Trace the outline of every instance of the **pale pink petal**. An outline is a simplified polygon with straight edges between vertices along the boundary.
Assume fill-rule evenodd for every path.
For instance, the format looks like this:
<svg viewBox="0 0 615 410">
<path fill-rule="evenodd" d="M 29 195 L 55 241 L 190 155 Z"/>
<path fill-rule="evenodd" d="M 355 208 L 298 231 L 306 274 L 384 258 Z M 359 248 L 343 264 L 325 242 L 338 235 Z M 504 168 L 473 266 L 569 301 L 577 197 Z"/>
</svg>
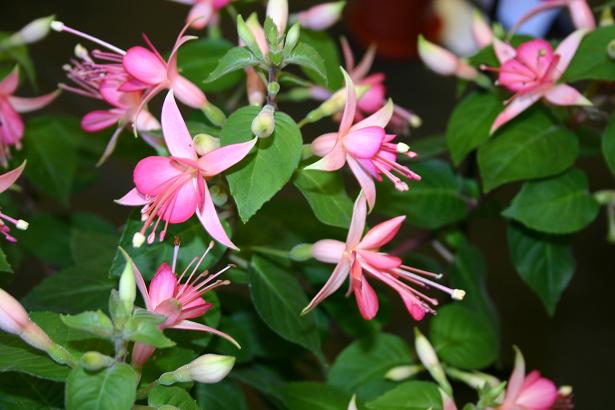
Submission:
<svg viewBox="0 0 615 410">
<path fill-rule="evenodd" d="M 354 65 L 355 63 L 353 54 L 347 39 L 346 40 L 346 36 L 341 38 L 341 42 L 342 52 L 344 57 L 345 67 L 348 72 L 353 72 L 354 70 Z"/>
<path fill-rule="evenodd" d="M 557 81 L 565 72 L 574 56 L 583 38 L 590 30 L 585 29 L 579 29 L 567 36 L 558 46 L 555 51 L 556 54 L 560 56 L 557 66 L 555 70 L 553 81 Z"/>
<path fill-rule="evenodd" d="M 363 191 L 367 200 L 370 210 L 374 207 L 376 200 L 376 190 L 374 182 L 372 178 L 369 173 L 364 170 L 361 166 L 355 159 L 351 157 L 347 157 L 347 161 L 350 168 L 352 172 L 357 180 Z"/>
<path fill-rule="evenodd" d="M 164 220 L 175 224 L 184 222 L 191 218 L 197 209 L 200 199 L 200 198 L 194 185 L 194 178 L 192 178 L 184 183 L 174 192 L 172 197 L 169 201 L 168 206 L 159 210 L 158 213 L 162 218 Z"/>
<path fill-rule="evenodd" d="M 200 168 L 206 177 L 211 177 L 220 174 L 241 161 L 241 160 L 245 158 L 258 141 L 258 138 L 253 138 L 252 140 L 242 143 L 227 145 L 211 151 L 200 158 L 198 161 Z"/>
<path fill-rule="evenodd" d="M 498 115 L 491 128 L 490 134 L 493 134 L 496 130 L 509 121 L 514 118 L 532 105 L 542 97 L 543 92 L 539 91 L 515 97 L 511 101 L 502 112 Z"/>
<path fill-rule="evenodd" d="M 182 76 L 175 76 L 172 81 L 171 86 L 173 91 L 178 99 L 187 106 L 197 109 L 203 108 L 207 102 L 207 99 L 202 90 L 189 80 Z"/>
<path fill-rule="evenodd" d="M 421 35 L 418 42 L 418 50 L 419 56 L 425 65 L 434 72 L 444 76 L 453 75 L 456 71 L 459 64 L 459 58 L 449 51 L 427 40 Z"/>
<path fill-rule="evenodd" d="M 213 202 L 207 186 L 208 185 L 204 184 L 204 197 L 202 206 L 197 209 L 197 215 L 204 228 L 213 239 L 225 246 L 234 250 L 239 250 L 236 245 L 235 246 L 226 233 L 222 225 L 218 216 Z"/>
<path fill-rule="evenodd" d="M 24 130 L 24 124 L 19 114 L 15 111 L 7 100 L 0 98 L 0 142 L 9 145 L 13 145 L 20 141 L 23 136 Z"/>
<path fill-rule="evenodd" d="M 337 141 L 338 133 L 328 133 L 320 136 L 315 139 L 311 144 L 311 148 L 313 153 L 318 156 L 322 157 L 329 153 L 334 148 Z"/>
<path fill-rule="evenodd" d="M 336 171 L 341 168 L 345 164 L 346 160 L 346 154 L 342 143 L 338 142 L 331 151 L 318 161 L 304 168 L 306 170 Z"/>
<path fill-rule="evenodd" d="M 359 110 L 365 113 L 373 113 L 382 107 L 385 100 L 386 92 L 386 87 L 382 84 L 378 84 L 370 87 L 366 93 L 360 98 L 358 102 L 358 106 Z"/>
<path fill-rule="evenodd" d="M 339 131 L 340 135 L 346 134 L 350 128 L 354 120 L 356 111 L 356 93 L 355 86 L 352 80 L 346 71 L 342 70 L 345 80 L 345 86 L 346 100 L 344 109 L 342 117 L 340 124 Z"/>
<path fill-rule="evenodd" d="M 160 130 L 161 126 L 157 118 L 153 116 L 148 110 L 143 110 L 139 113 L 137 118 L 132 120 L 135 125 L 137 130 L 141 132 L 147 131 Z"/>
<path fill-rule="evenodd" d="M 238 342 L 233 338 L 229 335 L 225 333 L 211 327 L 198 323 L 187 320 L 184 320 L 179 323 L 172 326 L 172 328 L 177 329 L 189 330 L 200 331 L 210 333 L 224 338 L 230 342 L 234 345 L 239 349 L 241 348 Z"/>
<path fill-rule="evenodd" d="M 370 229 L 358 245 L 359 248 L 364 249 L 376 250 L 383 246 L 392 240 L 398 232 L 406 218 L 405 216 L 399 216 L 383 222 Z"/>
<path fill-rule="evenodd" d="M 350 73 L 353 80 L 358 81 L 366 76 L 369 72 L 375 58 L 376 52 L 376 45 L 370 45 L 366 52 L 357 66 L 353 69 L 351 73 Z"/>
<path fill-rule="evenodd" d="M 141 46 L 136 46 L 127 50 L 127 51 L 123 58 L 123 65 L 127 72 L 138 80 L 151 85 L 156 85 L 164 82 L 167 78 L 167 68 L 166 63 L 159 58 L 155 53 Z"/>
<path fill-rule="evenodd" d="M 352 261 L 349 256 L 344 256 L 336 266 L 330 277 L 318 293 L 302 311 L 302 315 L 310 312 L 325 299 L 339 289 L 348 276 Z"/>
<path fill-rule="evenodd" d="M 124 124 L 116 129 L 109 140 L 101 157 L 97 163 L 97 166 L 101 166 L 108 158 L 113 152 L 117 144 L 119 137 L 124 129 Z"/>
<path fill-rule="evenodd" d="M 252 33 L 254 37 L 259 49 L 263 55 L 267 55 L 269 51 L 269 47 L 264 30 L 258 19 L 256 14 L 252 14 L 246 21 L 246 24 Z"/>
<path fill-rule="evenodd" d="M 174 156 L 180 158 L 197 159 L 197 155 L 194 147 L 192 138 L 184 121 L 177 105 L 175 101 L 173 91 L 169 91 L 166 97 L 163 105 L 161 118 L 162 120 L 162 127 L 164 138 L 170 153 Z"/>
<path fill-rule="evenodd" d="M 585 29 L 594 30 L 596 27 L 596 22 L 591 8 L 586 0 L 570 0 L 568 3 L 570 12 L 574 25 L 578 29 Z"/>
<path fill-rule="evenodd" d="M 515 347 L 515 363 L 513 371 L 507 385 L 506 393 L 505 398 L 505 402 L 509 403 L 513 403 L 518 395 L 519 395 L 525 378 L 525 362 L 522 354 L 519 349 Z"/>
<path fill-rule="evenodd" d="M 375 268 L 381 270 L 386 270 L 398 268 L 402 264 L 402 260 L 400 258 L 382 253 L 364 250 L 359 250 L 361 251 L 357 251 L 361 258 L 362 262 L 366 262 Z"/>
<path fill-rule="evenodd" d="M 83 117 L 81 121 L 81 125 L 82 129 L 88 132 L 97 132 L 112 126 L 115 126 L 123 117 L 124 112 L 113 109 L 115 110 L 101 110 L 93 111 L 87 114 Z"/>
<path fill-rule="evenodd" d="M 366 159 L 373 158 L 378 152 L 380 150 L 385 137 L 385 132 L 383 128 L 375 126 L 370 126 L 372 127 L 361 128 L 350 132 L 342 138 L 345 150 L 351 155 L 356 158 Z"/>
<path fill-rule="evenodd" d="M 138 190 L 143 194 L 153 196 L 161 194 L 165 186 L 173 179 L 177 178 L 183 174 L 185 166 L 179 163 L 173 159 L 168 157 L 151 156 L 143 159 L 137 163 L 133 173 L 133 179 Z"/>
<path fill-rule="evenodd" d="M 160 305 L 163 302 L 174 297 L 177 285 L 177 279 L 171 268 L 167 263 L 161 264 L 149 285 L 149 294 L 150 302 L 154 309 Z"/>
<path fill-rule="evenodd" d="M 140 193 L 137 188 L 133 188 L 120 199 L 113 201 L 121 205 L 128 206 L 142 206 L 148 203 L 149 201 L 146 196 Z"/>
<path fill-rule="evenodd" d="M 555 105 L 568 106 L 572 105 L 577 106 L 590 106 L 593 104 L 578 91 L 574 88 L 565 84 L 561 84 L 555 86 L 546 92 L 544 96 L 545 99 Z"/>
<path fill-rule="evenodd" d="M 191 28 L 196 30 L 200 30 L 206 27 L 210 20 L 214 10 L 211 1 L 201 1 L 195 3 L 188 14 L 186 22 L 191 24 Z"/>
<path fill-rule="evenodd" d="M 12 170 L 0 175 L 0 193 L 5 191 L 14 184 L 21 175 L 26 165 L 26 160 L 20 166 Z"/>
<path fill-rule="evenodd" d="M 375 126 L 384 128 L 388 125 L 394 112 L 394 103 L 390 99 L 382 108 L 370 116 L 357 123 L 352 127 L 350 131 L 353 131 L 362 128 Z"/>
<path fill-rule="evenodd" d="M 39 97 L 28 98 L 12 96 L 9 97 L 9 102 L 17 112 L 21 113 L 25 113 L 30 112 L 41 109 L 50 103 L 60 94 L 60 89 L 50 93 Z"/>
<path fill-rule="evenodd" d="M 19 84 L 19 71 L 18 66 L 15 66 L 11 72 L 0 82 L 0 95 L 7 96 L 13 94 L 16 90 Z"/>
<path fill-rule="evenodd" d="M 316 242 L 312 246 L 312 256 L 316 259 L 322 262 L 329 263 L 338 263 L 341 259 L 344 253 L 346 247 L 345 243 L 340 241 L 328 239 L 324 239 Z"/>
<path fill-rule="evenodd" d="M 500 63 L 502 64 L 512 59 L 516 56 L 516 50 L 511 45 L 500 40 L 494 37 L 493 42 L 494 51 Z"/>
<path fill-rule="evenodd" d="M 475 9 L 473 14 L 472 29 L 472 33 L 475 41 L 479 48 L 484 48 L 491 44 L 493 40 L 493 34 L 491 28 L 483 15 L 480 11 Z"/>
<path fill-rule="evenodd" d="M 362 273 L 362 268 L 358 261 L 355 261 L 352 267 L 352 286 L 358 308 L 362 316 L 366 320 L 371 320 L 376 316 L 379 306 L 379 302 L 375 292 Z"/>
<path fill-rule="evenodd" d="M 364 192 L 361 191 L 354 203 L 352 217 L 346 240 L 346 245 L 348 249 L 354 249 L 360 241 L 365 229 L 365 226 L 367 214 L 366 200 Z"/>
<path fill-rule="evenodd" d="M 524 384 L 515 400 L 515 404 L 523 408 L 541 410 L 551 409 L 557 398 L 557 388 L 552 381 L 542 377 L 540 375 L 537 371 L 533 371 L 528 375 Z"/>
</svg>

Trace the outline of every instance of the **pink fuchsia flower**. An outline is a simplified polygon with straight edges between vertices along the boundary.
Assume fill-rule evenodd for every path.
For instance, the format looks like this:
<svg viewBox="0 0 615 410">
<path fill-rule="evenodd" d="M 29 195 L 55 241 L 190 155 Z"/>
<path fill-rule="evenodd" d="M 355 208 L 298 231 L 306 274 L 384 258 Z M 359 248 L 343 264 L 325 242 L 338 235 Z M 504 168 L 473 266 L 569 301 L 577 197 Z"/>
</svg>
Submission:
<svg viewBox="0 0 615 410">
<path fill-rule="evenodd" d="M 596 27 L 596 20 L 588 3 L 587 0 L 543 0 L 542 2 L 530 10 L 524 15 L 519 20 L 509 31 L 509 36 L 511 36 L 526 22 L 535 16 L 543 12 L 554 8 L 567 7 L 574 25 L 576 29 L 581 29 L 594 30 Z"/>
<path fill-rule="evenodd" d="M 427 40 L 423 36 L 419 36 L 418 43 L 418 50 L 419 56 L 425 65 L 433 71 L 444 76 L 454 76 L 466 80 L 476 80 L 479 75 L 478 71 L 467 63 L 462 59 L 453 53 Z"/>
<path fill-rule="evenodd" d="M 0 330 L 12 334 L 19 336 L 23 341 L 36 348 L 41 350 L 48 351 L 54 347 L 54 343 L 44 331 L 35 323 L 31 319 L 21 304 L 11 295 L 2 289 L 0 289 Z"/>
<path fill-rule="evenodd" d="M 335 24 L 341 17 L 346 1 L 338 1 L 334 2 L 323 3 L 312 7 L 304 11 L 298 13 L 290 18 L 299 22 L 302 27 L 313 30 L 318 31 L 326 30 Z"/>
<path fill-rule="evenodd" d="M 164 220 L 164 227 L 159 235 L 160 240 L 164 239 L 168 225 L 182 223 L 189 219 L 196 213 L 204 228 L 213 239 L 230 248 L 237 249 L 226 234 L 218 216 L 207 184 L 208 180 L 220 174 L 243 159 L 255 145 L 257 138 L 244 143 L 229 145 L 206 152 L 198 153 L 175 101 L 171 90 L 164 101 L 162 112 L 162 128 L 165 141 L 171 157 L 152 156 L 145 158 L 138 163 L 134 171 L 134 182 L 136 187 L 117 202 L 129 206 L 142 206 L 143 228 L 133 237 L 133 245 L 139 247 L 145 240 L 147 231 L 152 228 L 146 240 L 151 244 L 155 239 L 159 223 Z"/>
<path fill-rule="evenodd" d="M 438 301 L 427 296 L 412 286 L 425 289 L 431 287 L 441 290 L 458 300 L 462 299 L 465 294 L 462 290 L 448 288 L 429 279 L 430 277 L 439 279 L 439 275 L 404 265 L 400 258 L 381 252 L 380 248 L 392 240 L 399 230 L 406 216 L 396 217 L 376 225 L 363 236 L 367 213 L 367 207 L 365 195 L 361 192 L 355 203 L 351 223 L 345 243 L 337 240 L 327 239 L 316 242 L 312 247 L 312 256 L 321 262 L 337 264 L 330 278 L 319 292 L 302 312 L 304 314 L 310 311 L 342 286 L 346 279 L 350 278 L 349 294 L 354 294 L 361 315 L 367 320 L 374 318 L 378 310 L 378 300 L 375 292 L 368 282 L 368 277 L 382 282 L 398 292 L 411 316 L 417 321 L 422 319 L 428 313 L 433 313 Z"/>
<path fill-rule="evenodd" d="M 19 151 L 25 128 L 23 121 L 19 113 L 26 113 L 41 109 L 53 101 L 59 94 L 59 89 L 53 92 L 39 97 L 29 98 L 13 96 L 19 85 L 19 72 L 16 66 L 5 78 L 0 81 L 0 163 L 6 168 L 7 162 L 11 157 L 10 148 L 15 146 Z"/>
<path fill-rule="evenodd" d="M 218 24 L 220 11 L 234 0 L 170 0 L 178 3 L 185 4 L 191 6 L 191 9 L 186 19 L 186 23 L 193 29 L 197 30 L 201 30 L 210 24 Z"/>
<path fill-rule="evenodd" d="M 209 291 L 221 286 L 228 285 L 229 281 L 216 279 L 222 274 L 233 266 L 229 265 L 212 275 L 206 270 L 201 273 L 197 273 L 202 262 L 213 247 L 213 241 L 199 259 L 195 257 L 178 278 L 175 272 L 177 259 L 179 252 L 179 241 L 176 240 L 172 266 L 166 263 L 161 264 L 147 288 L 144 279 L 137 266 L 131 261 L 136 283 L 144 301 L 147 310 L 165 317 L 165 321 L 160 325 L 161 330 L 169 328 L 207 332 L 225 338 L 239 348 L 239 344 L 229 335 L 211 327 L 190 320 L 204 315 L 212 306 L 202 297 Z M 141 343 L 135 343 L 132 355 L 133 364 L 141 367 L 156 349 L 152 346 Z"/>
<path fill-rule="evenodd" d="M 383 107 L 372 115 L 353 125 L 352 124 L 357 108 L 356 93 L 354 83 L 344 70 L 346 85 L 346 103 L 338 132 L 325 134 L 315 139 L 310 146 L 315 154 L 322 157 L 320 160 L 305 168 L 324 171 L 334 171 L 339 169 L 347 163 L 365 193 L 370 209 L 375 205 L 376 193 L 374 179 L 381 181 L 383 175 L 393 182 L 397 190 L 402 191 L 408 190 L 408 184 L 392 173 L 395 172 L 406 178 L 420 180 L 419 176 L 406 167 L 396 162 L 397 154 L 403 154 L 411 158 L 417 155 L 413 152 L 409 151 L 409 147 L 403 143 L 392 143 L 396 136 L 386 133 L 384 128 L 389 122 L 393 114 L 393 105 L 390 101 Z"/>
<path fill-rule="evenodd" d="M 16 240 L 10 233 L 10 229 L 6 222 L 14 225 L 18 230 L 27 230 L 29 226 L 27 222 L 21 219 L 17 220 L 7 215 L 0 211 L 0 231 L 9 242 L 16 242 Z M 0 194 L 4 192 L 12 186 L 21 175 L 26 165 L 25 160 L 19 167 L 15 169 L 0 175 Z"/>
<path fill-rule="evenodd" d="M 498 41 L 494 41 L 494 47 L 501 64 L 500 68 L 481 68 L 498 72 L 498 78 L 497 83 L 515 94 L 507 101 L 505 109 L 498 115 L 491 128 L 492 133 L 541 99 L 556 105 L 567 106 L 588 106 L 593 104 L 570 85 L 557 83 L 566 70 L 587 30 L 577 30 L 564 39 L 554 51 L 548 41 L 540 39 L 531 40 L 522 44 L 516 49 L 505 43 Z"/>
<path fill-rule="evenodd" d="M 516 355 L 515 360 L 515 366 L 507 385 L 503 403 L 496 408 L 499 410 L 547 410 L 552 409 L 557 400 L 558 392 L 556 386 L 552 381 L 541 376 L 539 372 L 535 370 L 526 375 L 525 372 L 525 362 L 523 356 L 519 350 L 515 348 Z"/>
</svg>

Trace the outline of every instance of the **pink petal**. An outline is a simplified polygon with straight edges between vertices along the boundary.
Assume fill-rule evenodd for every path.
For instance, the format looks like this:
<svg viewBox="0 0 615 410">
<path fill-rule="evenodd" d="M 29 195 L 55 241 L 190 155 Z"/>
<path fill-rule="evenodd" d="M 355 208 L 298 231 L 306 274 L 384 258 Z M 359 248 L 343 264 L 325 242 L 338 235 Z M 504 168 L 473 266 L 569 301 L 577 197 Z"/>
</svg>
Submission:
<svg viewBox="0 0 615 410">
<path fill-rule="evenodd" d="M 555 105 L 568 106 L 572 105 L 579 106 L 590 106 L 593 104 L 578 91 L 574 88 L 565 84 L 561 84 L 555 86 L 546 92 L 544 96 L 545 99 Z"/>
<path fill-rule="evenodd" d="M 348 249 L 354 249 L 361 239 L 365 227 L 367 212 L 366 199 L 362 190 L 355 201 L 351 221 L 346 240 L 346 245 Z"/>
<path fill-rule="evenodd" d="M 346 247 L 346 243 L 336 240 L 326 239 L 315 242 L 312 246 L 312 256 L 316 259 L 322 262 L 329 263 L 338 263 L 341 259 L 345 251 Z"/>
<path fill-rule="evenodd" d="M 367 200 L 370 210 L 374 207 L 376 200 L 376 190 L 374 182 L 372 178 L 369 173 L 365 171 L 357 161 L 353 157 L 348 157 L 347 160 L 349 166 L 352 172 L 357 180 L 363 191 Z"/>
<path fill-rule="evenodd" d="M 524 408 L 535 410 L 546 410 L 551 409 L 557 398 L 557 389 L 555 385 L 552 381 L 542 377 L 535 371 L 530 373 L 526 379 L 526 381 L 515 401 L 515 404 Z M 532 383 L 526 383 L 532 375 L 535 380 L 530 381 Z"/>
<path fill-rule="evenodd" d="M 227 247 L 235 250 L 239 250 L 235 244 L 230 240 L 223 227 L 218 216 L 210 194 L 206 184 L 204 184 L 204 198 L 202 206 L 197 209 L 197 215 L 204 228 L 213 239 Z"/>
<path fill-rule="evenodd" d="M 172 328 L 177 329 L 189 330 L 200 331 L 210 333 L 224 338 L 230 342 L 234 345 L 239 349 L 241 348 L 238 342 L 233 338 L 229 335 L 225 333 L 211 327 L 198 323 L 186 320 L 184 320 L 179 323 L 172 326 Z"/>
<path fill-rule="evenodd" d="M 388 125 L 394 112 L 394 103 L 390 99 L 382 108 L 370 116 L 355 124 L 350 130 L 353 131 L 361 128 L 372 127 L 374 126 L 384 128 Z"/>
<path fill-rule="evenodd" d="M 594 30 L 596 27 L 596 22 L 592 11 L 589 5 L 586 0 L 573 0 L 568 2 L 570 14 L 572 18 L 574 25 L 577 29 L 585 29 Z"/>
<path fill-rule="evenodd" d="M 362 251 L 357 251 L 363 261 L 371 265 L 376 269 L 382 270 L 386 270 L 398 268 L 402 264 L 402 260 L 400 258 L 382 253 L 364 250 L 360 250 Z"/>
<path fill-rule="evenodd" d="M 9 102 L 5 99 L 0 98 L 0 142 L 7 145 L 13 145 L 20 141 L 23 136 L 24 130 L 24 125 L 22 120 L 18 113 L 13 109 Z"/>
<path fill-rule="evenodd" d="M 354 63 L 355 63 L 353 54 L 347 39 L 343 36 L 341 39 L 341 45 L 344 58 L 345 67 L 348 72 L 352 72 L 354 69 Z"/>
<path fill-rule="evenodd" d="M 196 30 L 200 30 L 206 27 L 213 13 L 213 6 L 211 1 L 202 1 L 194 4 L 189 13 L 186 22 L 190 24 L 191 28 Z"/>
<path fill-rule="evenodd" d="M 318 156 L 322 157 L 329 153 L 334 148 L 337 141 L 338 133 L 328 133 L 320 136 L 315 139 L 311 144 L 311 148 L 313 153 Z"/>
<path fill-rule="evenodd" d="M 567 36 L 558 46 L 554 52 L 561 57 L 555 70 L 555 75 L 553 79 L 555 82 L 563 75 L 569 65 L 575 54 L 583 38 L 590 30 L 584 29 L 579 29 Z"/>
<path fill-rule="evenodd" d="M 136 188 L 133 188 L 120 199 L 113 201 L 121 205 L 128 206 L 142 206 L 150 202 L 145 195 L 141 194 Z"/>
<path fill-rule="evenodd" d="M 438 74 L 445 76 L 453 75 L 456 71 L 459 64 L 459 58 L 449 51 L 435 44 L 430 42 L 423 37 L 419 35 L 418 48 L 418 52 L 421 59 L 426 66 L 433 71 Z"/>
<path fill-rule="evenodd" d="M 29 98 L 10 96 L 9 101 L 15 110 L 20 113 L 25 113 L 41 109 L 50 103 L 60 94 L 60 89 L 50 93 L 39 97 Z"/>
<path fill-rule="evenodd" d="M 498 116 L 491 127 L 490 134 L 493 134 L 496 130 L 531 106 L 542 97 L 543 91 L 539 91 L 515 97 L 512 100 Z"/>
<path fill-rule="evenodd" d="M 350 270 L 351 264 L 351 258 L 345 255 L 336 266 L 330 277 L 318 293 L 302 311 L 301 314 L 305 314 L 311 311 L 325 299 L 339 289 L 346 279 Z"/>
<path fill-rule="evenodd" d="M 516 50 L 510 44 L 503 42 L 495 37 L 494 36 L 493 41 L 494 52 L 500 63 L 502 64 L 512 59 L 516 56 Z"/>
<path fill-rule="evenodd" d="M 343 141 L 344 147 L 349 154 L 356 158 L 368 159 L 374 157 L 378 152 L 380 150 L 385 137 L 385 133 L 384 128 L 373 126 L 354 130 L 343 137 Z"/>
<path fill-rule="evenodd" d="M 373 113 L 382 107 L 385 100 L 386 93 L 386 89 L 384 85 L 379 84 L 371 86 L 367 92 L 360 98 L 358 102 L 358 106 L 359 110 L 368 113 Z"/>
<path fill-rule="evenodd" d="M 379 224 L 370 229 L 361 241 L 358 246 L 362 249 L 376 250 L 383 246 L 392 240 L 398 232 L 406 218 L 405 216 L 399 216 L 394 218 L 393 218 Z"/>
<path fill-rule="evenodd" d="M 169 91 L 165 99 L 162 110 L 162 127 L 165 140 L 170 153 L 176 157 L 196 160 L 198 158 L 194 147 L 192 138 L 182 117 L 174 98 L 173 91 Z"/>
<path fill-rule="evenodd" d="M 358 81 L 363 78 L 368 74 L 370 70 L 376 55 L 376 45 L 371 45 L 363 56 L 361 60 L 357 66 L 352 70 L 351 74 L 352 78 Z"/>
<path fill-rule="evenodd" d="M 172 179 L 180 176 L 185 171 L 185 166 L 168 157 L 151 156 L 143 159 L 136 165 L 133 174 L 134 181 L 137 188 L 142 194 L 146 195 L 155 196 L 161 194 L 165 185 Z"/>
<path fill-rule="evenodd" d="M 138 114 L 138 116 L 135 120 L 133 117 L 132 121 L 135 125 L 137 130 L 141 132 L 146 131 L 160 130 L 161 126 L 156 117 L 154 117 L 149 111 L 143 110 Z"/>
<path fill-rule="evenodd" d="M 534 39 L 521 44 L 516 51 L 516 59 L 532 70 L 538 77 L 542 77 L 549 67 L 554 57 L 552 47 L 548 41 L 541 39 Z"/>
<path fill-rule="evenodd" d="M 126 92 L 141 91 L 146 89 L 150 87 L 151 85 L 147 83 L 142 82 L 136 79 L 131 77 L 123 83 L 121 85 L 118 89 L 119 91 Z"/>
<path fill-rule="evenodd" d="M 81 122 L 81 126 L 85 131 L 90 132 L 97 132 L 112 126 L 114 126 L 124 117 L 124 112 L 115 109 L 111 110 L 99 110 L 91 112 L 87 114 L 82 118 Z"/>
<path fill-rule="evenodd" d="M 127 72 L 138 80 L 151 85 L 156 85 L 164 82 L 167 78 L 167 66 L 165 62 L 161 60 L 158 56 L 151 51 L 141 46 L 136 46 L 127 50 L 127 51 L 123 58 L 123 65 Z"/>
<path fill-rule="evenodd" d="M 124 129 L 125 125 L 120 125 L 114 132 L 109 140 L 101 157 L 97 163 L 97 166 L 101 166 L 108 158 L 113 152 L 117 144 L 119 137 Z"/>
<path fill-rule="evenodd" d="M 21 175 L 26 165 L 26 160 L 20 166 L 12 170 L 0 175 L 0 193 L 5 191 L 14 184 Z"/>
<path fill-rule="evenodd" d="M 493 40 L 493 34 L 491 28 L 480 11 L 474 10 L 473 16 L 472 27 L 472 33 L 475 41 L 479 48 L 484 48 L 491 44 Z"/>
<path fill-rule="evenodd" d="M 341 168 L 345 164 L 346 160 L 346 154 L 342 143 L 337 143 L 331 151 L 318 161 L 304 168 L 306 170 L 336 171 Z"/>
<path fill-rule="evenodd" d="M 167 263 L 161 264 L 149 285 L 149 294 L 150 302 L 154 309 L 166 300 L 174 298 L 177 285 L 178 284 L 177 279 L 171 268 Z"/>
<path fill-rule="evenodd" d="M 213 0 L 213 5 L 216 10 L 219 10 L 225 7 L 230 4 L 233 0 Z"/>
<path fill-rule="evenodd" d="M 370 320 L 374 318 L 378 312 L 379 304 L 377 296 L 375 292 L 362 273 L 361 265 L 356 260 L 352 267 L 352 286 L 358 308 L 363 318 L 367 320 Z"/>
<path fill-rule="evenodd" d="M 15 66 L 11 72 L 0 82 L 0 95 L 9 96 L 15 92 L 19 84 L 19 71 L 18 66 Z"/>
<path fill-rule="evenodd" d="M 505 402 L 509 403 L 513 403 L 516 398 L 519 394 L 525 378 L 525 362 L 522 354 L 519 349 L 515 347 L 515 363 L 513 371 L 507 385 L 506 393 L 505 398 Z"/>
<path fill-rule="evenodd" d="M 189 80 L 182 76 L 175 76 L 172 81 L 172 90 L 180 101 L 192 108 L 199 109 L 203 108 L 207 102 L 206 97 L 202 90 Z"/>
<path fill-rule="evenodd" d="M 253 138 L 252 140 L 242 143 L 227 145 L 211 151 L 203 156 L 198 161 L 199 165 L 203 173 L 207 177 L 211 177 L 220 174 L 241 161 L 241 160 L 245 158 L 258 141 L 258 138 Z"/>
<path fill-rule="evenodd" d="M 158 213 L 162 218 L 164 220 L 175 224 L 185 222 L 193 216 L 197 209 L 200 199 L 200 197 L 194 185 L 194 177 L 187 182 L 183 183 L 173 194 L 166 209 L 161 209 Z"/>
<path fill-rule="evenodd" d="M 357 101 L 356 100 L 356 93 L 355 86 L 352 80 L 346 71 L 342 70 L 345 79 L 346 99 L 345 105 L 342 117 L 340 124 L 339 131 L 340 135 L 346 134 L 350 128 L 353 122 L 355 117 Z"/>
<path fill-rule="evenodd" d="M 425 309 L 417 298 L 409 292 L 406 292 L 400 289 L 397 289 L 400 296 L 408 312 L 412 317 L 416 321 L 421 321 L 425 317 L 426 313 Z"/>
</svg>

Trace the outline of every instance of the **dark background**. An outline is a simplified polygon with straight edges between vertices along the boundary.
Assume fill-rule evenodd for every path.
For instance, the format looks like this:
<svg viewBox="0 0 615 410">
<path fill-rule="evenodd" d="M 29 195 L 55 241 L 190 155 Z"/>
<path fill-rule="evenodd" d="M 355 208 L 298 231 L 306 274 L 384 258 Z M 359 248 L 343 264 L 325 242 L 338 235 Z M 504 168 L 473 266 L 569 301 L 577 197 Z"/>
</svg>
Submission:
<svg viewBox="0 0 615 410">
<path fill-rule="evenodd" d="M 569 288 L 564 292 L 554 317 L 549 317 L 540 302 L 522 282 L 511 266 L 506 245 L 504 220 L 495 217 L 475 222 L 470 226 L 470 240 L 486 254 L 488 268 L 488 288 L 497 304 L 502 324 L 502 376 L 506 377 L 512 361 L 512 344 L 517 344 L 524 352 L 529 369 L 537 368 L 559 385 L 568 384 L 574 387 L 578 410 L 615 408 L 607 403 L 615 362 L 612 352 L 615 340 L 612 315 L 615 284 L 615 245 L 606 243 L 606 216 L 602 211 L 596 222 L 575 237 L 574 250 L 578 266 Z M 15 31 L 35 17 L 56 13 L 58 19 L 122 47 L 141 42 L 140 35 L 145 31 L 162 50 L 171 46 L 188 10 L 187 6 L 163 0 L 117 0 L 95 1 L 71 0 L 2 0 L 0 6 L 0 31 Z M 423 126 L 411 138 L 417 138 L 443 132 L 455 101 L 455 81 L 430 73 L 414 58 L 393 60 L 378 58 L 373 71 L 386 72 L 388 91 L 397 104 L 414 109 L 423 119 Z M 101 177 L 93 187 L 73 198 L 73 210 L 94 212 L 121 224 L 128 214 L 129 210 L 112 204 L 111 199 L 121 197 L 130 187 L 131 164 L 115 159 L 101 170 Z M 53 33 L 43 42 L 32 46 L 31 52 L 36 66 L 41 91 L 46 92 L 63 80 L 62 65 L 70 58 L 75 41 L 70 35 Z M 613 179 L 600 158 L 581 160 L 581 165 L 589 175 L 593 190 L 613 188 Z M 83 99 L 66 93 L 47 110 L 81 115 L 86 112 Z M 411 336 L 410 322 L 405 318 L 394 326 L 409 340 Z M 503 201 L 509 200 L 519 187 L 510 184 L 498 193 Z M 298 11 L 315 2 L 291 0 L 291 10 Z M 34 284 L 18 280 L 14 290 L 21 295 Z M 350 35 L 356 55 L 364 50 L 356 41 L 357 36 Z M 222 23 L 228 29 L 231 20 L 224 14 Z M 348 27 L 346 23 L 338 26 L 338 30 L 346 32 Z M 407 42 L 416 42 L 409 30 Z M 384 8 L 388 1 L 380 0 Z"/>
</svg>

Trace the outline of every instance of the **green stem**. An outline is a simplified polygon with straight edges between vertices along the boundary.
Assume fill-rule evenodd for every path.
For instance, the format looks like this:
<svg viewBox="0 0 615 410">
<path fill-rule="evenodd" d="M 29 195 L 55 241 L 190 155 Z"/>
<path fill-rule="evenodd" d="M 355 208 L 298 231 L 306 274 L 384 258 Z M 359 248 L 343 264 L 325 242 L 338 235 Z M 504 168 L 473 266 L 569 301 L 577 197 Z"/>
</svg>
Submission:
<svg viewBox="0 0 615 410">
<path fill-rule="evenodd" d="M 291 259 L 288 251 L 259 246 L 253 246 L 249 248 L 250 250 L 259 253 L 266 254 L 270 255 L 287 259 Z"/>
<path fill-rule="evenodd" d="M 147 397 L 148 393 L 153 389 L 159 384 L 158 380 L 157 380 L 153 382 L 152 382 L 146 386 L 140 389 L 136 392 L 136 396 L 137 400 L 143 399 Z"/>
</svg>

